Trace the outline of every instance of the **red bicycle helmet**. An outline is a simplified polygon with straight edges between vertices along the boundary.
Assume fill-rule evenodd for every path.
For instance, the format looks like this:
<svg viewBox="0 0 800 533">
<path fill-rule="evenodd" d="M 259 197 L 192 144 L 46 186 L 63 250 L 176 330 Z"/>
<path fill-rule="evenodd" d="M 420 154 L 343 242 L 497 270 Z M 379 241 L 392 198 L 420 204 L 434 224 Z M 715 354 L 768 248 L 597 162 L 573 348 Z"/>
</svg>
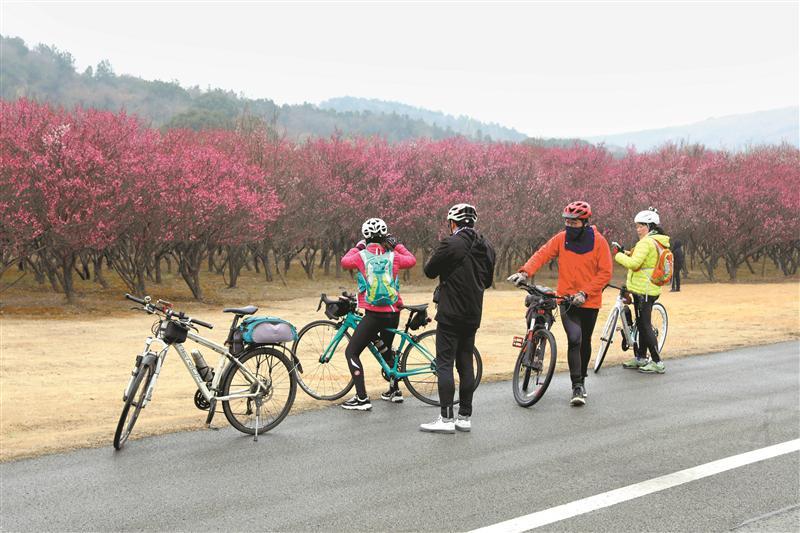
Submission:
<svg viewBox="0 0 800 533">
<path fill-rule="evenodd" d="M 589 203 L 582 201 L 575 201 L 566 206 L 562 214 L 563 218 L 570 219 L 576 219 L 585 220 L 591 217 L 592 212 Z"/>
</svg>

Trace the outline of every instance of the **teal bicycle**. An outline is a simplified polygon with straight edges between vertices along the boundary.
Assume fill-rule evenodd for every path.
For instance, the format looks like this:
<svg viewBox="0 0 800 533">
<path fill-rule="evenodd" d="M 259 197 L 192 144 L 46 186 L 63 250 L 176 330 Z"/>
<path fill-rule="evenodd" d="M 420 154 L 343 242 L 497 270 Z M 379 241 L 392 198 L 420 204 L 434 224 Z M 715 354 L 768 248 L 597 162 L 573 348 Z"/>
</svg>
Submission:
<svg viewBox="0 0 800 533">
<path fill-rule="evenodd" d="M 356 296 L 345 292 L 337 299 L 328 298 L 326 294 L 321 294 L 318 310 L 325 304 L 325 313 L 329 320 L 318 320 L 310 323 L 301 329 L 293 346 L 297 366 L 295 374 L 299 386 L 314 399 L 333 401 L 345 396 L 354 385 L 345 356 L 345 349 L 353 331 L 363 318 L 357 308 Z M 381 367 L 381 374 L 386 381 L 395 383 L 402 381 L 413 396 L 425 403 L 438 406 L 439 402 L 435 359 L 436 347 L 436 330 L 427 331 L 418 335 L 410 333 L 426 326 L 432 321 L 427 314 L 427 304 L 407 305 L 401 308 L 410 311 L 404 329 L 388 329 L 396 334 L 399 344 L 393 352 L 392 365 L 387 364 L 378 348 L 384 348 L 378 338 L 367 346 Z M 479 384 L 482 373 L 482 362 L 477 347 L 473 352 L 473 370 L 475 374 L 475 388 Z M 458 372 L 453 372 L 456 383 L 456 397 L 453 402 L 458 403 Z"/>
</svg>

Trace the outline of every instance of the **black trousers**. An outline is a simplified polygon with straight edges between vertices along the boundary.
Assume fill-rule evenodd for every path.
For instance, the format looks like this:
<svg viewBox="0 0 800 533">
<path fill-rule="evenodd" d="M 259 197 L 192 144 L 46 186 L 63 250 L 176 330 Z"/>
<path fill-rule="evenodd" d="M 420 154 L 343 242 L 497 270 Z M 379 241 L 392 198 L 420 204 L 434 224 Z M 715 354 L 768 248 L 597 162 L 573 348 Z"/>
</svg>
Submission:
<svg viewBox="0 0 800 533">
<path fill-rule="evenodd" d="M 384 329 L 387 328 L 398 328 L 400 313 L 381 313 L 366 311 L 364 317 L 356 328 L 345 350 L 348 366 L 355 383 L 356 392 L 359 398 L 366 398 L 367 394 L 363 372 L 363 366 L 360 360 L 360 354 L 371 342 L 379 337 L 388 348 L 387 357 L 392 357 L 391 347 L 395 334 Z M 386 362 L 391 366 L 392 360 Z"/>
<path fill-rule="evenodd" d="M 655 362 L 660 362 L 660 354 L 658 353 L 657 340 L 652 327 L 652 311 L 653 305 L 659 296 L 646 296 L 632 293 L 636 312 L 636 325 L 638 333 L 638 352 L 635 356 L 645 358 L 649 350 L 651 358 Z"/>
<path fill-rule="evenodd" d="M 681 272 L 681 268 L 680 268 L 675 267 L 673 275 L 671 285 L 672 290 L 676 291 L 680 291 L 680 287 L 681 283 L 680 280 Z"/>
<path fill-rule="evenodd" d="M 561 320 L 568 339 L 568 362 L 571 380 L 573 386 L 584 383 L 592 350 L 591 345 L 591 338 L 597 319 L 599 310 L 595 309 L 576 307 L 571 307 L 567 310 L 562 304 L 561 309 Z"/>
<path fill-rule="evenodd" d="M 474 380 L 473 354 L 476 332 L 476 328 L 461 328 L 437 324 L 436 337 L 436 362 L 438 381 L 438 389 L 442 418 L 454 418 L 453 404 L 455 391 L 453 371 L 454 362 L 459 375 L 459 414 L 463 416 L 472 416 L 472 402 L 475 385 Z"/>
</svg>

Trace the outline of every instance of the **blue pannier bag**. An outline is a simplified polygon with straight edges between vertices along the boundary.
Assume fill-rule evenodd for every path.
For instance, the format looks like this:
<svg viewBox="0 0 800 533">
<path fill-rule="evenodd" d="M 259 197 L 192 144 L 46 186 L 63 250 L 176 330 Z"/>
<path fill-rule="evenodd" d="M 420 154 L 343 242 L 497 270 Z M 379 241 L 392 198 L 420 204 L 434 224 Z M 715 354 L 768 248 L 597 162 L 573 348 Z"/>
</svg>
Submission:
<svg viewBox="0 0 800 533">
<path fill-rule="evenodd" d="M 239 327 L 242 333 L 242 338 L 245 344 L 277 344 L 297 340 L 297 332 L 294 326 L 289 322 L 276 317 L 248 317 L 242 321 Z"/>
</svg>

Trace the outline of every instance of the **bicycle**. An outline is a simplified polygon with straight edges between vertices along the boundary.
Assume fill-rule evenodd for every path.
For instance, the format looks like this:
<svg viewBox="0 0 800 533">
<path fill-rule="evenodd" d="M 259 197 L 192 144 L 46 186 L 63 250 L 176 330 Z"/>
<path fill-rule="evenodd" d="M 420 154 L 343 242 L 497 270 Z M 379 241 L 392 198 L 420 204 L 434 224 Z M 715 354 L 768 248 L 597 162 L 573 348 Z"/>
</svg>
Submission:
<svg viewBox="0 0 800 533">
<path fill-rule="evenodd" d="M 516 286 L 529 292 L 525 299 L 527 331 L 525 337 L 515 336 L 511 345 L 521 349 L 515 364 L 512 382 L 512 386 L 515 400 L 520 406 L 531 407 L 543 397 L 551 381 L 556 368 L 557 352 L 556 340 L 550 330 L 555 320 L 553 312 L 560 303 L 571 303 L 571 296 L 559 297 L 551 287 L 521 283 Z"/>
<path fill-rule="evenodd" d="M 633 301 L 631 294 L 625 286 L 619 287 L 610 284 L 606 286 L 619 290 L 616 302 L 609 315 L 601 333 L 601 340 L 595 360 L 594 373 L 599 372 L 609 348 L 612 343 L 615 330 L 619 329 L 621 337 L 621 349 L 626 352 L 632 346 L 636 352 L 638 344 L 638 331 L 632 318 L 629 306 Z M 668 317 L 665 307 L 659 302 L 655 302 L 653 306 L 652 320 L 653 330 L 657 340 L 658 353 L 662 351 L 668 331 Z M 616 325 L 618 320 L 622 320 L 622 324 L 618 329 Z"/>
<path fill-rule="evenodd" d="M 345 292 L 337 299 L 329 299 L 325 293 L 321 295 L 317 311 L 325 304 L 325 313 L 329 320 L 313 321 L 301 329 L 293 346 L 293 353 L 298 361 L 297 381 L 301 389 L 315 399 L 333 401 L 342 397 L 350 391 L 354 384 L 343 352 L 351 333 L 363 319 L 357 308 L 356 296 Z M 389 328 L 400 340 L 398 348 L 393 353 L 391 367 L 380 353 L 386 348 L 378 337 L 367 346 L 381 367 L 381 374 L 385 380 L 395 383 L 401 380 L 415 397 L 429 405 L 439 405 L 435 358 L 436 330 L 428 331 L 418 335 L 409 333 L 427 325 L 431 320 L 427 315 L 427 304 L 401 306 L 410 313 L 403 330 Z M 482 374 L 482 363 L 479 351 L 475 348 L 473 352 L 473 368 L 475 372 L 475 388 L 479 384 Z M 455 372 L 456 396 L 454 403 L 458 403 L 458 376 Z"/>
<path fill-rule="evenodd" d="M 217 402 L 222 402 L 223 411 L 229 423 L 240 432 L 253 435 L 256 442 L 259 435 L 274 428 L 286 417 L 294 401 L 297 385 L 294 376 L 294 363 L 280 340 L 286 336 L 284 332 L 276 336 L 273 343 L 247 343 L 243 341 L 239 320 L 246 315 L 253 315 L 259 308 L 253 307 L 223 309 L 234 316 L 226 343 L 229 347 L 219 345 L 189 330 L 198 331 L 196 325 L 211 329 L 214 325 L 174 310 L 171 303 L 161 300 L 153 304 L 149 295 L 142 299 L 126 293 L 125 298 L 143 306 L 132 308 L 158 317 L 141 353 L 136 357 L 130 380 L 123 393 L 124 406 L 113 439 L 114 448 L 120 450 L 130 435 L 142 409 L 151 401 L 158 377 L 170 346 L 174 347 L 198 387 L 194 400 L 196 408 L 209 411 L 205 424 L 209 427 L 214 416 Z M 199 351 L 195 350 L 189 356 L 182 344 L 188 339 L 220 354 L 217 373 L 207 366 Z"/>
</svg>

